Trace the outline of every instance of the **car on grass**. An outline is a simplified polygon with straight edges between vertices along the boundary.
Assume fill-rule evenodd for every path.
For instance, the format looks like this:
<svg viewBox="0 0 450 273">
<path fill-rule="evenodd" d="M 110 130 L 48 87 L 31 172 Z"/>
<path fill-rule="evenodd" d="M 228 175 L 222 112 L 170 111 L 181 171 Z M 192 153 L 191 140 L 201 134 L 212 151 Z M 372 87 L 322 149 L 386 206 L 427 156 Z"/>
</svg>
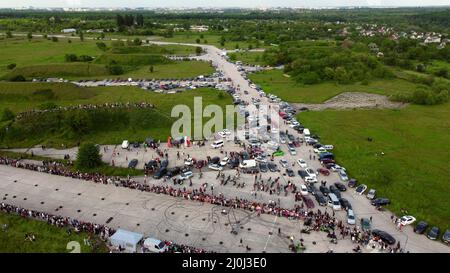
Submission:
<svg viewBox="0 0 450 273">
<path fill-rule="evenodd" d="M 377 198 L 373 200 L 372 199 L 371 203 L 373 206 L 377 206 L 377 207 L 381 206 L 388 205 L 390 204 L 390 200 L 386 198 Z"/>
<path fill-rule="evenodd" d="M 355 215 L 352 209 L 348 209 L 347 214 L 347 223 L 351 225 L 355 225 L 356 224 L 356 220 Z"/>
<path fill-rule="evenodd" d="M 367 186 L 364 184 L 359 185 L 358 188 L 357 186 L 355 190 L 356 192 L 357 193 L 361 195 L 367 190 Z"/>
<path fill-rule="evenodd" d="M 440 231 L 441 230 L 437 227 L 435 226 L 431 228 L 427 234 L 427 237 L 431 240 L 435 240 L 439 237 Z"/>
<path fill-rule="evenodd" d="M 307 164 L 305 160 L 300 158 L 300 159 L 297 160 L 297 163 L 301 166 L 299 167 L 306 168 L 307 168 Z"/>
<path fill-rule="evenodd" d="M 419 234 L 423 234 L 425 232 L 429 225 L 428 224 L 426 221 L 421 221 L 415 226 L 414 231 L 415 233 Z"/>
<path fill-rule="evenodd" d="M 137 164 L 138 164 L 138 160 L 137 159 L 133 159 L 129 162 L 128 167 L 128 168 L 132 168 L 132 169 L 136 168 Z"/>
<path fill-rule="evenodd" d="M 217 171 L 222 171 L 223 169 L 223 167 L 218 164 L 209 164 L 208 167 L 209 169 Z"/>
<path fill-rule="evenodd" d="M 415 222 L 416 220 L 416 218 L 412 216 L 408 215 L 404 215 L 406 216 L 402 216 L 400 219 L 402 225 L 409 225 Z"/>
<path fill-rule="evenodd" d="M 375 198 L 376 194 L 376 190 L 374 189 L 370 189 L 366 196 L 369 200 L 373 200 Z"/>
<path fill-rule="evenodd" d="M 391 245 L 395 244 L 396 241 L 394 237 L 388 233 L 384 231 L 376 229 L 375 229 L 373 230 L 372 231 L 372 235 L 378 237 L 383 241 L 388 244 Z"/>
<path fill-rule="evenodd" d="M 302 196 L 308 195 L 308 187 L 307 189 L 306 185 L 302 184 L 300 186 L 300 192 Z"/>
<path fill-rule="evenodd" d="M 346 191 L 346 189 L 347 189 L 345 185 L 339 182 L 335 182 L 334 185 L 339 191 Z"/>
</svg>

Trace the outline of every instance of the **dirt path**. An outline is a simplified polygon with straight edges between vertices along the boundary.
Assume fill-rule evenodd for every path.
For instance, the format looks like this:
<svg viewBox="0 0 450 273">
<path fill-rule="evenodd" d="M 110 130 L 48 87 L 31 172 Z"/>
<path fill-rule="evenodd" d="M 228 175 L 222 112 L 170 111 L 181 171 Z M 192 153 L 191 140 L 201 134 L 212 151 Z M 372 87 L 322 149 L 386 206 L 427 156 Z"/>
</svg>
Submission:
<svg viewBox="0 0 450 273">
<path fill-rule="evenodd" d="M 345 109 L 374 108 L 383 109 L 396 109 L 405 107 L 408 104 L 404 103 L 390 101 L 387 96 L 376 94 L 367 93 L 361 92 L 344 92 L 320 104 L 293 103 L 292 105 L 298 109 L 304 108 L 308 108 L 308 110 L 317 111 L 329 109 L 336 109 L 340 110 Z"/>
</svg>

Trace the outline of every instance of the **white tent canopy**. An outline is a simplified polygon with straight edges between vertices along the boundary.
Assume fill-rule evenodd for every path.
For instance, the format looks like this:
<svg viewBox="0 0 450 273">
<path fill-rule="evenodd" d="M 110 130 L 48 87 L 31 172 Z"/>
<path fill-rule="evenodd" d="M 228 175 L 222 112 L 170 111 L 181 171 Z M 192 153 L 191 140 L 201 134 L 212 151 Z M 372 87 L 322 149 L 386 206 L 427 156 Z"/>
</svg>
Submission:
<svg viewBox="0 0 450 273">
<path fill-rule="evenodd" d="M 143 234 L 125 230 L 123 229 L 119 229 L 109 238 L 111 243 L 113 246 L 125 248 L 127 251 L 136 252 L 137 248 L 137 245 L 142 238 L 143 238 Z"/>
</svg>

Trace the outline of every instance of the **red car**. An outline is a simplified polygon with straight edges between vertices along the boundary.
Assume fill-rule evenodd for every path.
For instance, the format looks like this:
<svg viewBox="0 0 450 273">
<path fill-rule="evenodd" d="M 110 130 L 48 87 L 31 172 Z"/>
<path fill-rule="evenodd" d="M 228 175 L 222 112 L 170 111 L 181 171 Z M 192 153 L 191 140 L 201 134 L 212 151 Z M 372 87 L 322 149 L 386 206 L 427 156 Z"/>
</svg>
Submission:
<svg viewBox="0 0 450 273">
<path fill-rule="evenodd" d="M 314 203 L 311 198 L 310 198 L 307 196 L 302 196 L 302 198 L 304 202 L 308 209 L 313 209 L 315 207 Z"/>
<path fill-rule="evenodd" d="M 324 168 L 320 168 L 316 170 L 321 174 L 326 176 L 330 175 L 330 171 L 328 169 Z"/>
</svg>

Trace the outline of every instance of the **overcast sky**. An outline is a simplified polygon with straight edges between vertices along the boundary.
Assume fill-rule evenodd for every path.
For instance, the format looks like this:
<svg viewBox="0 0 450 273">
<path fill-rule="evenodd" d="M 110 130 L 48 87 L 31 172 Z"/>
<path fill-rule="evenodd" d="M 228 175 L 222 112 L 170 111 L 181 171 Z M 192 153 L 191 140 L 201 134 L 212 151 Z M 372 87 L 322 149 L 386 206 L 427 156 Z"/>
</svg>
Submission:
<svg viewBox="0 0 450 273">
<path fill-rule="evenodd" d="M 450 5 L 450 0 L 359 0 L 187 0 L 131 0 L 16 0 L 12 1 L 4 0 L 0 0 L 0 7 L 26 7 L 30 6 L 37 7 L 128 7 L 132 8 L 137 7 L 246 7 L 313 7 L 346 6 L 423 6 L 446 5 Z"/>
</svg>

